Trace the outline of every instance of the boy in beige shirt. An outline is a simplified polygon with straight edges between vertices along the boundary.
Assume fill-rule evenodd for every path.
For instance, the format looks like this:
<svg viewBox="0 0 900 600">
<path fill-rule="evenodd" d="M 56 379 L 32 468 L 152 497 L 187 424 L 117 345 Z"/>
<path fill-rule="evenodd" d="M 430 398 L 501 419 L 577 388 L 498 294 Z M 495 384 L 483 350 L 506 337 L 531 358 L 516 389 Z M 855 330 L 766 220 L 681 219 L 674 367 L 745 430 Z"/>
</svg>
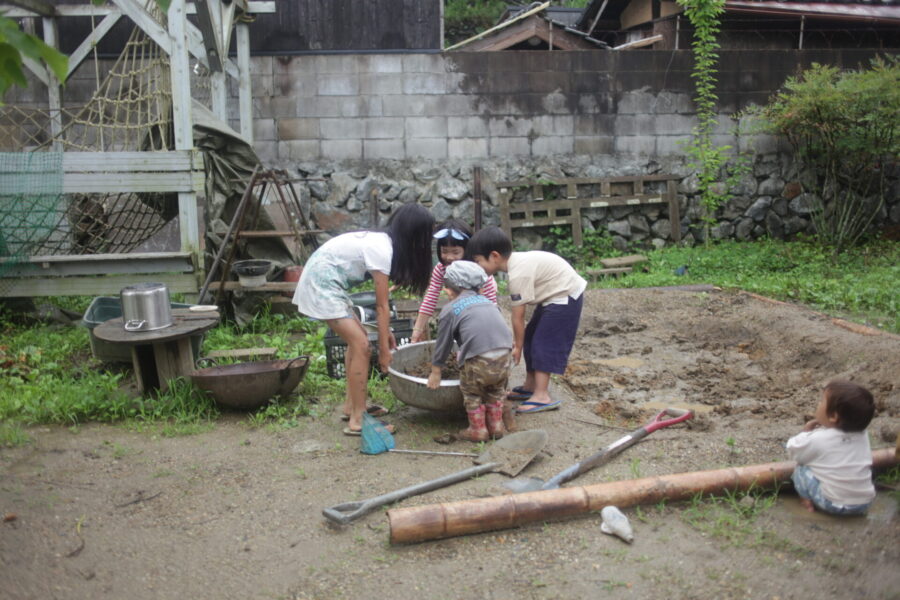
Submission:
<svg viewBox="0 0 900 600">
<path fill-rule="evenodd" d="M 478 232 L 470 239 L 466 255 L 492 276 L 499 271 L 507 272 L 509 279 L 508 289 L 512 305 L 513 361 L 518 364 L 524 352 L 526 367 L 526 379 L 522 386 L 514 387 L 508 398 L 513 400 L 523 400 L 517 412 L 528 413 L 558 409 L 562 401 L 550 398 L 548 390 L 551 373 L 563 374 L 577 333 L 587 282 L 562 258 L 557 255 L 544 251 L 512 252 L 511 239 L 498 227 L 489 227 Z M 528 304 L 537 305 L 526 327 L 524 316 Z"/>
</svg>

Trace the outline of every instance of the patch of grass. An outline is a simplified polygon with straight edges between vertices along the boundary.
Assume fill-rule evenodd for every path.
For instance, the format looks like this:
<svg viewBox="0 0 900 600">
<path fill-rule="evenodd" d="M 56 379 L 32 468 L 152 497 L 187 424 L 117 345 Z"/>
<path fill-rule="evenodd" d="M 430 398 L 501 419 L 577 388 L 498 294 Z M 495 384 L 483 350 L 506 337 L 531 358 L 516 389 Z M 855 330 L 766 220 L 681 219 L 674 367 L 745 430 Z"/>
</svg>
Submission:
<svg viewBox="0 0 900 600">
<path fill-rule="evenodd" d="M 880 474 L 876 478 L 876 482 L 891 486 L 897 488 L 900 484 L 900 466 L 895 466 L 890 469 Z M 887 492 L 890 497 L 894 498 L 896 502 L 900 505 L 900 489 L 895 489 Z"/>
<path fill-rule="evenodd" d="M 10 448 L 25 445 L 31 441 L 30 435 L 23 429 L 19 423 L 13 422 L 0 422 L 0 447 L 5 447 Z"/>
<path fill-rule="evenodd" d="M 768 492 L 755 487 L 745 492 L 727 492 L 722 496 L 694 496 L 689 507 L 681 513 L 681 518 L 704 535 L 722 540 L 729 546 L 759 548 L 769 551 L 788 553 L 800 557 L 805 557 L 811 554 L 809 550 L 772 530 L 771 525 L 759 524 L 755 521 L 775 505 L 778 491 Z"/>
<path fill-rule="evenodd" d="M 900 243 L 878 240 L 846 251 L 835 258 L 828 249 L 809 240 L 789 242 L 769 240 L 752 242 L 723 241 L 706 247 L 673 247 L 644 253 L 650 260 L 625 277 L 601 279 L 595 286 L 604 288 L 625 287 L 633 288 L 707 283 L 725 288 L 745 290 L 781 300 L 799 302 L 830 314 L 900 333 L 900 296 L 895 291 L 900 288 Z M 596 268 L 594 258 L 575 265 L 581 269 Z M 685 267 L 683 276 L 675 274 L 681 267 Z"/>
<path fill-rule="evenodd" d="M 629 464 L 629 468 L 633 479 L 637 479 L 641 478 L 640 462 L 641 462 L 639 458 L 632 458 Z"/>
</svg>

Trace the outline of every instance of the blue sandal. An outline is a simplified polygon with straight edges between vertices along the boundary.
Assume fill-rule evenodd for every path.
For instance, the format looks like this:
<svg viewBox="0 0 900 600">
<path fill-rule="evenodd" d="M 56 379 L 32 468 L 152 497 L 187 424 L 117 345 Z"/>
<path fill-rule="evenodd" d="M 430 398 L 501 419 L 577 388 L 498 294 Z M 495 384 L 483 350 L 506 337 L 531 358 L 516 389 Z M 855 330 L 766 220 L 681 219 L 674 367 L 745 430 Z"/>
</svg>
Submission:
<svg viewBox="0 0 900 600">
<path fill-rule="evenodd" d="M 530 401 L 525 401 L 520 404 L 516 412 L 520 414 L 527 413 L 534 413 L 559 409 L 561 405 L 561 400 L 557 400 L 546 404 Z M 531 408 L 522 408 L 527 406 Z"/>
<path fill-rule="evenodd" d="M 508 393 L 507 397 L 509 400 L 516 401 L 528 400 L 532 395 L 533 391 L 525 389 L 523 386 L 516 386 Z"/>
</svg>

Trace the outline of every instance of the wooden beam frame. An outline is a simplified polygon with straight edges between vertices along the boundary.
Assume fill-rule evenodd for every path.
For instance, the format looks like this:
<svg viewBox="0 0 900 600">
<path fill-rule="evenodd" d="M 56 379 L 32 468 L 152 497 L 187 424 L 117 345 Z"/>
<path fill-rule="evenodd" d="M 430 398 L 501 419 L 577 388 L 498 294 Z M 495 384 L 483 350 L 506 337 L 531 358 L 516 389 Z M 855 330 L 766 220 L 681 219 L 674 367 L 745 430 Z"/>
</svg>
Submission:
<svg viewBox="0 0 900 600">
<path fill-rule="evenodd" d="M 177 193 L 181 252 L 168 253 L 32 257 L 23 263 L 18 261 L 2 276 L 1 297 L 116 293 L 135 280 L 149 277 L 167 284 L 172 292 L 196 293 L 204 277 L 201 261 L 201 233 L 198 219 L 197 193 L 203 190 L 205 179 L 201 156 L 193 148 L 190 83 L 190 56 L 206 64 L 207 56 L 218 57 L 220 70 L 213 72 L 214 108 L 221 119 L 227 118 L 225 74 L 239 80 L 242 133 L 252 140 L 252 99 L 250 85 L 249 30 L 246 23 L 233 24 L 237 12 L 268 13 L 275 11 L 275 3 L 234 0 L 225 7 L 217 0 L 201 0 L 199 8 L 207 14 L 209 24 L 207 36 L 186 20 L 186 15 L 199 7 L 182 0 L 171 0 L 165 26 L 159 24 L 138 0 L 110 0 L 111 6 L 96 7 L 91 4 L 52 6 L 38 0 L 19 0 L 5 14 L 12 17 L 43 18 L 45 43 L 57 47 L 56 16 L 104 16 L 72 55 L 67 75 L 77 69 L 94 47 L 113 27 L 125 15 L 155 42 L 169 57 L 173 110 L 173 124 L 176 150 L 171 152 L 63 152 L 63 193 L 112 193 L 145 192 Z M 42 64 L 26 58 L 26 66 L 47 86 L 53 133 L 58 133 L 53 125 L 53 114 L 59 119 L 61 104 L 58 81 Z M 22 179 L 18 173 L 0 172 L 0 189 L 17 194 Z M 239 67 L 227 57 L 226 51 L 233 28 L 237 30 Z"/>
<path fill-rule="evenodd" d="M 119 9 L 114 9 L 107 13 L 102 20 L 90 33 L 70 56 L 68 66 L 67 77 L 73 73 L 93 49 L 112 28 L 119 20 L 122 16 L 122 11 Z"/>
<path fill-rule="evenodd" d="M 63 157 L 63 193 L 117 193 L 140 192 L 185 192 L 196 193 L 202 191 L 205 179 L 202 158 L 197 151 L 184 150 L 169 152 L 64 152 Z M 26 180 L 14 172 L 1 172 L 0 177 L 0 189 L 9 194 L 25 194 L 29 191 L 23 187 Z"/>
<path fill-rule="evenodd" d="M 0 11 L 4 12 L 5 16 L 12 18 L 21 18 L 47 16 L 70 17 L 103 16 L 118 9 L 114 7 L 106 6 L 94 6 L 88 3 L 75 5 L 61 5 L 52 7 L 54 12 L 51 16 L 27 8 L 28 0 L 5 0 L 0 6 Z M 250 14 L 267 14 L 276 12 L 276 2 L 271 0 L 246 2 L 247 9 L 242 12 Z M 196 6 L 192 3 L 188 3 L 186 11 L 188 15 L 196 14 Z M 241 0 L 235 0 L 231 3 L 234 4 Z"/>
<path fill-rule="evenodd" d="M 21 9 L 42 17 L 52 17 L 57 15 L 57 9 L 51 4 L 42 0 L 7 0 L 8 3 Z"/>
</svg>

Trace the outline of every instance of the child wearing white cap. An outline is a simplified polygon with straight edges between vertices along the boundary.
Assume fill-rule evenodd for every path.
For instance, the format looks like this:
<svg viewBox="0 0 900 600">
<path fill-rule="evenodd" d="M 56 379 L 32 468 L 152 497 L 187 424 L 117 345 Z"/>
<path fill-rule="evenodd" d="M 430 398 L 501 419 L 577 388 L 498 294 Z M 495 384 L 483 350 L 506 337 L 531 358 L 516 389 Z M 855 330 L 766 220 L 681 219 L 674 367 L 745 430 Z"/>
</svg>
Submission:
<svg viewBox="0 0 900 600">
<path fill-rule="evenodd" d="M 480 266 L 470 261 L 458 260 L 449 265 L 444 276 L 444 286 L 450 300 L 439 316 L 438 334 L 432 358 L 432 370 L 428 380 L 428 388 L 438 389 L 441 379 L 441 369 L 445 364 L 455 341 L 459 349 L 459 362 L 461 366 L 460 385 L 470 426 L 458 433 L 460 438 L 476 442 L 502 437 L 507 431 L 504 421 L 504 410 L 512 344 L 512 335 L 497 305 L 478 293 L 489 277 Z"/>
</svg>

